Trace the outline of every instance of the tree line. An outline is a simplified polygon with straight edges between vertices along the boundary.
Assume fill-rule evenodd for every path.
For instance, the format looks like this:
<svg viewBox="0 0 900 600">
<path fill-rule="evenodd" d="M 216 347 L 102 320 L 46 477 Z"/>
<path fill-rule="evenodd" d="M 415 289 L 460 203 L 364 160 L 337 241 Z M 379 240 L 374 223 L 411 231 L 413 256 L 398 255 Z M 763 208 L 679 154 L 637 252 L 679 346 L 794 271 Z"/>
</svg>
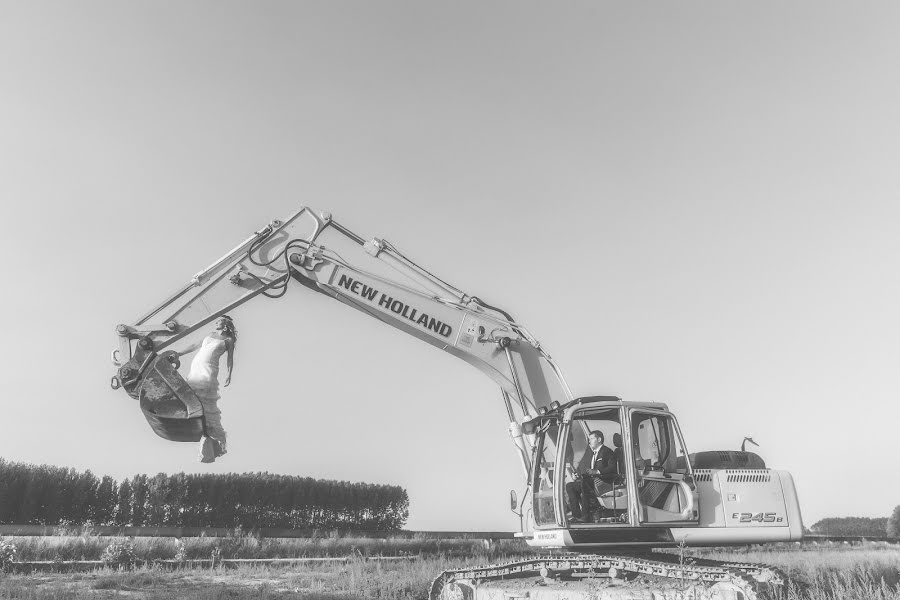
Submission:
<svg viewBox="0 0 900 600">
<path fill-rule="evenodd" d="M 837 536 L 858 536 L 881 537 L 888 535 L 887 530 L 888 518 L 848 517 L 830 517 L 822 519 L 811 526 L 811 532 L 815 534 Z"/>
<path fill-rule="evenodd" d="M 91 472 L 52 466 L 11 462 L 0 458 L 0 524 L 145 526 L 259 528 L 374 530 L 396 530 L 402 528 L 408 517 L 408 493 L 401 487 L 272 474 L 267 472 L 236 474 L 178 474 L 136 475 L 119 482 L 108 476 L 98 477 Z"/>
</svg>

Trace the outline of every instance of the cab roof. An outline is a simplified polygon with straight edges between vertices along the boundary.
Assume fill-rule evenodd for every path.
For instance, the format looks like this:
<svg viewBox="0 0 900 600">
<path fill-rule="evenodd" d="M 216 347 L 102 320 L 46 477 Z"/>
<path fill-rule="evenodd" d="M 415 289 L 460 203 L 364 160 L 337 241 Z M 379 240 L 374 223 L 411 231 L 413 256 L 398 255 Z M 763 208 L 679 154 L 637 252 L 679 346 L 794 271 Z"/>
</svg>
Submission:
<svg viewBox="0 0 900 600">
<path fill-rule="evenodd" d="M 556 418 L 560 417 L 566 413 L 585 406 L 600 408 L 617 408 L 621 407 L 634 408 L 641 408 L 668 411 L 667 405 L 663 403 L 649 402 L 638 402 L 624 401 L 620 398 L 615 396 L 589 396 L 578 398 L 549 410 L 523 423 L 523 426 L 527 424 L 532 425 L 549 418 Z"/>
<path fill-rule="evenodd" d="M 650 402 L 641 402 L 623 401 L 621 398 L 613 396 L 588 396 L 578 398 L 561 406 L 560 409 L 564 413 L 568 408 L 585 404 L 598 404 L 602 406 L 621 406 L 635 408 L 646 408 L 669 411 L 666 403 Z"/>
</svg>

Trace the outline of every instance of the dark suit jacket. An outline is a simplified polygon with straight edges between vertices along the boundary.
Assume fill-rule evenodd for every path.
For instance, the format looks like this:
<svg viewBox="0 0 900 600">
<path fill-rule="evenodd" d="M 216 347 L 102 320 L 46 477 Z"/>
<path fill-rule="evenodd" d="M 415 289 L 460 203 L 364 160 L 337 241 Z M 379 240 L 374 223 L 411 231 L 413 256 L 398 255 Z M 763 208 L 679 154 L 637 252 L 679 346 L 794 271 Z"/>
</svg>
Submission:
<svg viewBox="0 0 900 600">
<path fill-rule="evenodd" d="M 597 455 L 596 461 L 594 461 L 594 451 L 589 447 L 586 449 L 576 469 L 577 474 L 587 474 L 592 468 L 599 472 L 600 475 L 608 475 L 617 473 L 617 466 L 614 452 L 606 446 L 601 446 Z"/>
</svg>

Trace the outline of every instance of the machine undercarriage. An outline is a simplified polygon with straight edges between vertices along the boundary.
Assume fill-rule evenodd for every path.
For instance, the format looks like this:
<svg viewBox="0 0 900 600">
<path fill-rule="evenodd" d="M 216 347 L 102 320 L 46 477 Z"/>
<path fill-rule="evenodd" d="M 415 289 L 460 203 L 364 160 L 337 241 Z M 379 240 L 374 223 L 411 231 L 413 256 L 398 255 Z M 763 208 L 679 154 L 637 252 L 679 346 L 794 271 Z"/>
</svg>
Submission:
<svg viewBox="0 0 900 600">
<path fill-rule="evenodd" d="M 545 555 L 498 564 L 444 572 L 432 582 L 429 600 L 510 600 L 527 598 L 532 600 L 760 600 L 779 597 L 788 583 L 787 576 L 777 568 L 761 564 L 716 561 L 655 552 L 649 553 Z"/>
</svg>

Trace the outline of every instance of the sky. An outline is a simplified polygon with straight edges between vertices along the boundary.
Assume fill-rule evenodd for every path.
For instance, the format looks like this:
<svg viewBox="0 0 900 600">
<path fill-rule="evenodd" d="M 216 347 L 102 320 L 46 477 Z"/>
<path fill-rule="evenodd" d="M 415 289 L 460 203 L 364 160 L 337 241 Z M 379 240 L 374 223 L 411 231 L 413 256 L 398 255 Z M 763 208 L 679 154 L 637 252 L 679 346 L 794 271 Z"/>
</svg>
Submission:
<svg viewBox="0 0 900 600">
<path fill-rule="evenodd" d="M 896 423 L 900 422 L 900 278 L 900 112 L 900 6 L 892 3 L 782 2 L 663 3 L 409 2 L 150 1 L 0 2 L 0 247 L 6 263 L 0 355 L 0 456 L 10 460 L 68 466 L 122 478 L 136 473 L 257 471 L 402 485 L 411 495 L 411 530 L 515 530 L 519 520 L 508 510 L 508 491 L 525 487 L 499 393 L 491 381 L 461 361 L 296 284 L 282 300 L 256 299 L 233 312 L 239 333 L 233 381 L 220 400 L 230 453 L 212 466 L 196 462 L 196 447 L 155 437 L 132 399 L 109 388 L 115 324 L 132 322 L 258 228 L 307 205 L 326 212 L 364 237 L 384 237 L 437 276 L 514 314 L 557 360 L 576 395 L 616 395 L 626 400 L 665 402 L 678 417 L 689 451 L 739 448 L 743 436 L 753 436 L 768 466 L 793 473 L 806 525 L 828 516 L 887 516 L 900 501 L 900 482 L 885 474 L 896 454 Z"/>
</svg>

